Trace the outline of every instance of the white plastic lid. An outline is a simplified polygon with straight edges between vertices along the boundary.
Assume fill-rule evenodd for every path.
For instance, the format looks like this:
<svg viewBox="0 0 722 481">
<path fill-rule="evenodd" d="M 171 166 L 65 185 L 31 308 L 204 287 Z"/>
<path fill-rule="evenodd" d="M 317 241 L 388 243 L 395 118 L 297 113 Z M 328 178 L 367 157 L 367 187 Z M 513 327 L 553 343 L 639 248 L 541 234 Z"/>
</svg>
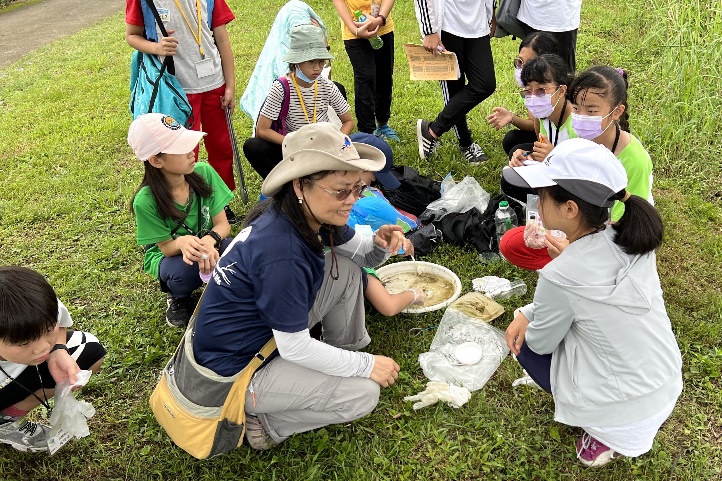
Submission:
<svg viewBox="0 0 722 481">
<path fill-rule="evenodd" d="M 474 342 L 467 342 L 457 346 L 454 352 L 454 356 L 461 365 L 472 365 L 477 363 L 481 360 L 483 352 L 482 347 L 478 344 Z"/>
</svg>

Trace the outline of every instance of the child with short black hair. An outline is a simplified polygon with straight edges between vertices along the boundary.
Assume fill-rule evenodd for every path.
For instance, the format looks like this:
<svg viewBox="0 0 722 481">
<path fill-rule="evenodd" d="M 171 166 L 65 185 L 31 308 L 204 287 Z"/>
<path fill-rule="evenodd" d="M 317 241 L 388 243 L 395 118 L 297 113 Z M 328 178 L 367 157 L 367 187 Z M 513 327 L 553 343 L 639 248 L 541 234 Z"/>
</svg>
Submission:
<svg viewBox="0 0 722 481">
<path fill-rule="evenodd" d="M 50 429 L 47 425 L 28 421 L 23 419 L 26 414 L 41 404 L 49 408 L 48 400 L 53 397 L 55 385 L 67 380 L 71 385 L 76 383 L 76 374 L 81 370 L 88 370 L 97 373 L 107 352 L 95 336 L 86 332 L 69 330 L 72 320 L 67 309 L 58 299 L 53 289 L 43 276 L 28 268 L 10 266 L 0 268 L 0 443 L 9 444 L 17 450 L 26 452 L 48 451 L 47 435 Z"/>
</svg>

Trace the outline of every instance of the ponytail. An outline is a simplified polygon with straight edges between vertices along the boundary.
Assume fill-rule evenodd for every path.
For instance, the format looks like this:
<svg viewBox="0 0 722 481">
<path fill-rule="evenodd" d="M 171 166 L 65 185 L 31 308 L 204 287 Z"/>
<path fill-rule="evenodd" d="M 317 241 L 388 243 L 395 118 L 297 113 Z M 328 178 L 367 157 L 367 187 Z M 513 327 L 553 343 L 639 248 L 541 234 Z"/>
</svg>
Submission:
<svg viewBox="0 0 722 481">
<path fill-rule="evenodd" d="M 633 255 L 642 255 L 656 250 L 662 243 L 664 231 L 663 223 L 657 211 L 647 200 L 635 195 L 630 195 L 623 189 L 610 199 L 623 201 L 625 206 L 624 215 L 611 227 L 616 231 L 614 242 L 621 247 L 626 254 Z M 626 195 L 627 199 L 623 200 Z"/>
</svg>

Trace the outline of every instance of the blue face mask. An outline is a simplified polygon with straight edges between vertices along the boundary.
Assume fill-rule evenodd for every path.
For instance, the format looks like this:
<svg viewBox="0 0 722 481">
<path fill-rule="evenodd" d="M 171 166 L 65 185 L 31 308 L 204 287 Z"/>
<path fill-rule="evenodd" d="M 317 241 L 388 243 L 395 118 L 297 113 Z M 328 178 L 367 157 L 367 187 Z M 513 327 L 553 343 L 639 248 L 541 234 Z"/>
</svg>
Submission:
<svg viewBox="0 0 722 481">
<path fill-rule="evenodd" d="M 305 75 L 302 71 L 300 67 L 295 68 L 295 74 L 297 78 L 307 83 L 312 84 L 318 79 L 316 79 L 312 80 Z"/>
</svg>

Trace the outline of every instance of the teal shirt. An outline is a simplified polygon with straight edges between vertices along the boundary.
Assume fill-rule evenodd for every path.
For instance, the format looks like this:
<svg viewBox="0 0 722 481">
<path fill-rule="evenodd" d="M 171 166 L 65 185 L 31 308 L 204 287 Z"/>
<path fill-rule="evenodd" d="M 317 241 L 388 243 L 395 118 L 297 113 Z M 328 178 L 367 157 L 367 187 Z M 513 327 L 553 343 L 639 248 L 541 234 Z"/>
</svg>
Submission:
<svg viewBox="0 0 722 481">
<path fill-rule="evenodd" d="M 157 279 L 159 275 L 159 266 L 164 256 L 156 243 L 171 239 L 170 233 L 176 227 L 177 222 L 170 218 L 160 218 L 156 202 L 149 187 L 145 186 L 138 192 L 133 201 L 133 207 L 136 219 L 136 240 L 139 245 L 153 245 L 145 253 L 143 264 L 144 271 Z M 205 162 L 197 162 L 194 169 L 196 173 L 203 177 L 212 190 L 210 197 L 204 198 L 194 196 L 192 204 L 184 224 L 197 233 L 213 228 L 212 218 L 220 212 L 234 196 L 213 168 Z M 173 238 L 185 235 L 192 235 L 186 228 L 180 227 Z M 188 206 L 176 204 L 184 212 Z M 198 203 L 200 203 L 200 220 L 199 215 Z"/>
</svg>

